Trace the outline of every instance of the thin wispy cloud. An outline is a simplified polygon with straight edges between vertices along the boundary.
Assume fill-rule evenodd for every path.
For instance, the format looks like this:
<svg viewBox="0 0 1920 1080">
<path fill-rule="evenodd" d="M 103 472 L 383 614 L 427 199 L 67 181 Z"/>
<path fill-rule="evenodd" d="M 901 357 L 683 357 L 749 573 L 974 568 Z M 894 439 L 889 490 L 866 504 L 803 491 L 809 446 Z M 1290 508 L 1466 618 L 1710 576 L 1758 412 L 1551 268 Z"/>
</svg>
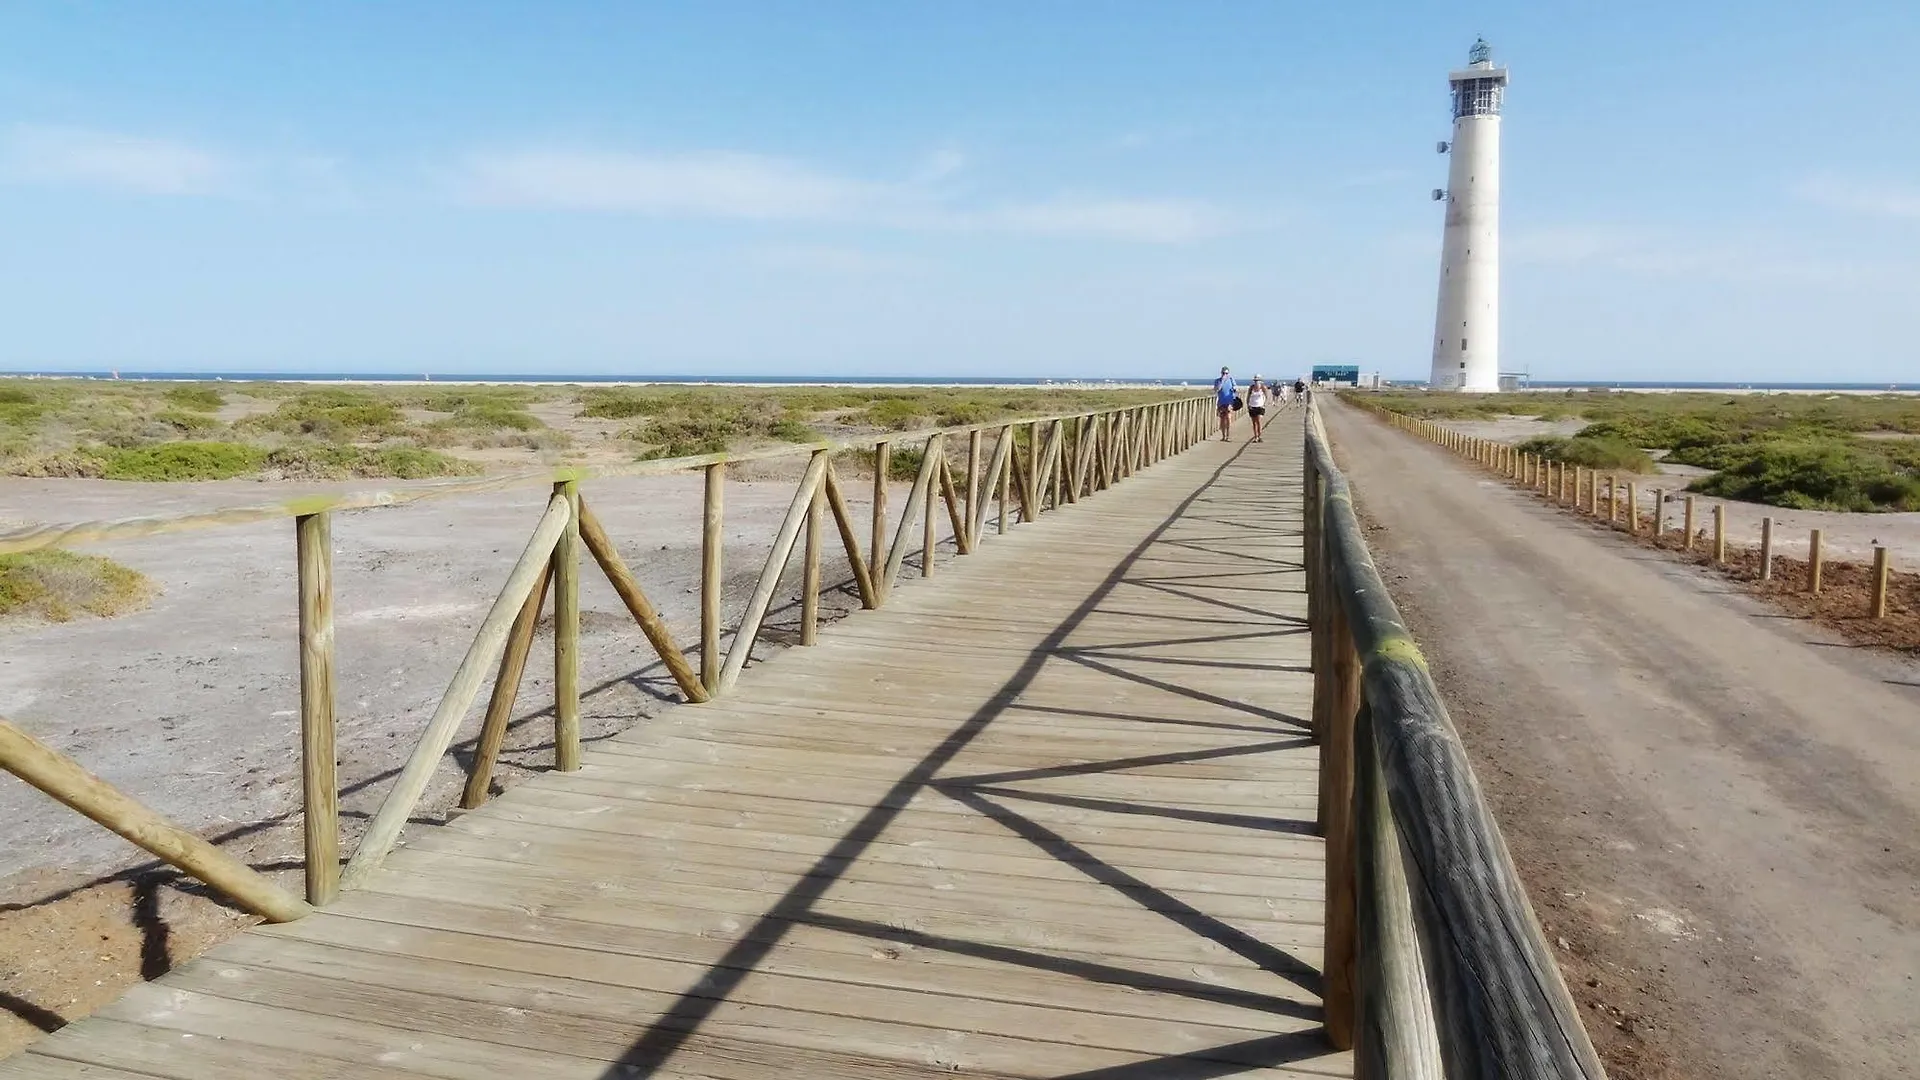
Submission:
<svg viewBox="0 0 1920 1080">
<path fill-rule="evenodd" d="M 1067 194 L 1042 199 L 982 202 L 965 198 L 950 181 L 967 165 L 965 155 L 951 149 L 936 152 L 904 179 L 878 180 L 851 177 L 788 159 L 743 153 L 648 154 L 571 150 L 535 150 L 475 155 L 457 172 L 456 189 L 461 198 L 482 205 L 628 213 L 672 218 L 835 223 L 924 231 L 990 231 L 1039 236 L 1071 236 L 1151 243 L 1187 243 L 1253 227 L 1254 220 L 1200 200 Z"/>
<path fill-rule="evenodd" d="M 1802 198 L 1820 205 L 1873 217 L 1915 221 L 1920 221 L 1920 186 L 1894 184 L 1853 179 L 1831 174 L 1821 174 L 1806 179 L 1797 186 L 1796 193 Z"/>
<path fill-rule="evenodd" d="M 1589 224 L 1576 224 L 1517 230 L 1503 242 L 1503 256 L 1515 265 L 1583 265 L 1642 275 L 1733 283 L 1784 283 L 1815 286 L 1857 286 L 1867 284 L 1912 283 L 1916 267 L 1827 257 L 1749 240 L 1684 235 L 1629 227 Z"/>
<path fill-rule="evenodd" d="M 6 131 L 0 147 L 0 175 L 14 182 L 85 187 L 148 195 L 197 196 L 221 194 L 232 190 L 235 172 L 231 164 L 217 153 L 181 141 L 72 127 L 19 124 Z"/>
<path fill-rule="evenodd" d="M 825 245 L 780 245 L 752 249 L 747 252 L 748 260 L 762 267 L 779 270 L 793 270 L 811 273 L 821 272 L 842 275 L 889 275 L 924 270 L 928 264 L 919 259 L 849 247 Z"/>
<path fill-rule="evenodd" d="M 470 161 L 462 182 L 467 196 L 480 203 L 598 211 L 621 211 L 671 217 L 699 217 L 762 220 L 836 220 L 873 212 L 899 213 L 897 188 L 861 182 L 815 170 L 795 162 L 765 156 L 731 153 L 663 156 L 579 151 L 531 151 L 479 156 Z"/>
<path fill-rule="evenodd" d="M 1014 232 L 1053 236 L 1099 236 L 1150 243 L 1180 243 L 1197 241 L 1236 231 L 1243 223 L 1227 213 L 1202 202 L 1170 199 L 1137 199 L 1069 196 L 1042 202 L 1005 206 L 990 210 L 974 219 L 982 226 Z"/>
</svg>

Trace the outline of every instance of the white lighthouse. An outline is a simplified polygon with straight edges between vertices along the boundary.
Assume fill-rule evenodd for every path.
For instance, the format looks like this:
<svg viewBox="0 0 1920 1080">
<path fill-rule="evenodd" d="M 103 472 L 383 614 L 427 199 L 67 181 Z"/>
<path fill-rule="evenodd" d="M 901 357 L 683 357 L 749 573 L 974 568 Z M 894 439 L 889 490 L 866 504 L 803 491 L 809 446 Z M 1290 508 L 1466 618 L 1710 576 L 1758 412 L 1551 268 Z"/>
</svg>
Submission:
<svg viewBox="0 0 1920 1080">
<path fill-rule="evenodd" d="M 1493 65 L 1490 45 L 1479 39 L 1470 51 L 1468 68 L 1450 72 L 1454 138 L 1438 148 L 1451 156 L 1447 189 L 1434 191 L 1434 198 L 1446 204 L 1443 246 L 1430 384 L 1433 389 L 1491 393 L 1499 389 L 1499 242 L 1500 122 L 1503 93 L 1508 81 L 1506 68 Z"/>
</svg>

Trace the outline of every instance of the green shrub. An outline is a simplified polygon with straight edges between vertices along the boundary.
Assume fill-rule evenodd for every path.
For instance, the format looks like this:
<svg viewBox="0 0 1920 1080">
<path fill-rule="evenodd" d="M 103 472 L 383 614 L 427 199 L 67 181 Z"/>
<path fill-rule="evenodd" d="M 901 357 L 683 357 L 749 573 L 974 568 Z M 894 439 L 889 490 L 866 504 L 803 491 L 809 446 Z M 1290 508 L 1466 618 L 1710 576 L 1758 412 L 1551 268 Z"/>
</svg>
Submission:
<svg viewBox="0 0 1920 1080">
<path fill-rule="evenodd" d="M 963 400 L 949 405 L 938 413 L 937 426 L 945 427 L 962 426 L 983 423 L 1003 413 L 990 404 L 976 400 Z"/>
<path fill-rule="evenodd" d="M 1614 438 L 1591 438 L 1583 434 L 1572 437 L 1540 437 L 1521 443 L 1518 450 L 1568 464 L 1602 470 L 1647 473 L 1655 471 L 1656 466 L 1651 457 L 1634 445 Z"/>
<path fill-rule="evenodd" d="M 492 430 L 534 431 L 545 426 L 539 419 L 510 403 L 493 401 L 478 401 L 464 406 L 456 411 L 454 419 L 467 426 Z"/>
<path fill-rule="evenodd" d="M 789 418 L 782 418 L 772 423 L 767 432 L 770 436 L 784 442 L 802 443 L 818 441 L 821 435 L 808 425 Z"/>
<path fill-rule="evenodd" d="M 194 436 L 202 436 L 212 434 L 221 430 L 223 426 L 219 421 L 202 413 L 175 409 L 168 409 L 155 415 L 154 420 L 183 435 Z"/>
<path fill-rule="evenodd" d="M 924 423 L 927 413 L 925 406 L 919 401 L 907 398 L 891 397 L 873 402 L 866 408 L 865 417 L 867 423 L 878 428 L 896 431 L 912 429 Z"/>
<path fill-rule="evenodd" d="M 925 459 L 925 451 L 923 447 L 908 447 L 895 444 L 890 452 L 888 473 L 890 479 L 900 481 L 911 481 L 916 479 Z"/>
<path fill-rule="evenodd" d="M 732 438 L 742 432 L 744 413 L 736 411 L 676 416 L 654 421 L 632 434 L 634 438 L 649 445 L 642 458 L 673 458 L 718 453 L 726 450 Z"/>
<path fill-rule="evenodd" d="M 223 395 L 215 388 L 199 385 L 176 385 L 168 388 L 164 394 L 165 401 L 180 408 L 202 411 L 216 411 L 224 404 Z"/>
<path fill-rule="evenodd" d="M 31 391 L 23 387 L 0 387 L 0 426 L 26 428 L 35 426 L 46 411 L 45 403 Z"/>
<path fill-rule="evenodd" d="M 137 571 L 101 557 L 55 549 L 0 555 L 0 617 L 34 617 L 61 623 L 82 612 L 105 618 L 146 606 L 156 590 L 151 581 Z"/>
<path fill-rule="evenodd" d="M 298 443 L 276 449 L 265 455 L 264 467 L 284 479 L 314 479 L 327 480 L 381 478 L 417 479 L 474 474 L 480 469 L 473 463 L 423 448 L 408 446 L 373 448 L 307 443 Z"/>
<path fill-rule="evenodd" d="M 1766 439 L 1745 444 L 1722 471 L 1694 482 L 1690 489 L 1705 494 L 1790 508 L 1851 511 L 1920 510 L 1920 475 L 1901 467 L 1884 455 L 1836 438 Z"/>
<path fill-rule="evenodd" d="M 282 403 L 273 413 L 243 421 L 240 426 L 306 436 L 333 442 L 366 441 L 398 433 L 404 421 L 396 405 L 363 392 L 344 390 L 305 391 Z"/>
<path fill-rule="evenodd" d="M 109 448 L 98 451 L 102 462 L 100 474 L 105 479 L 135 481 L 188 481 L 225 479 L 257 472 L 265 456 L 259 448 L 234 443 L 182 441 L 132 448 Z"/>
<path fill-rule="evenodd" d="M 628 388 L 587 389 L 578 397 L 582 407 L 580 415 L 584 417 L 615 419 L 628 419 L 641 416 L 653 416 L 674 410 L 677 403 L 675 399 L 684 396 L 666 392 L 640 391 Z"/>
</svg>

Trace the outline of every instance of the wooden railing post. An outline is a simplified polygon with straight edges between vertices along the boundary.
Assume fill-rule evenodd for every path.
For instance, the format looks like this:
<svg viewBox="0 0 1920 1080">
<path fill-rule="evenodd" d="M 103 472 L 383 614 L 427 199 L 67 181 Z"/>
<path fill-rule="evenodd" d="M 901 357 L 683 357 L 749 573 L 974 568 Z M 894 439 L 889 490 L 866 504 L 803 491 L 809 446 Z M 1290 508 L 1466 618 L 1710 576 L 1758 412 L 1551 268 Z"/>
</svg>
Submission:
<svg viewBox="0 0 1920 1080">
<path fill-rule="evenodd" d="M 824 482 L 815 490 L 807 511 L 802 588 L 802 603 L 800 641 L 801 646 L 811 646 L 817 643 L 822 572 L 822 547 L 824 512 L 827 499 Z M 825 458 L 827 451 L 817 451 L 816 456 Z"/>
<path fill-rule="evenodd" d="M 1818 596 L 1822 592 L 1823 564 L 1823 529 L 1812 529 L 1810 535 L 1808 585 L 1808 593 Z"/>
<path fill-rule="evenodd" d="M 965 489 L 964 520 L 967 524 L 968 534 L 967 538 L 969 551 L 978 542 L 978 532 L 972 527 L 976 519 L 976 507 L 980 499 L 980 473 L 983 433 L 978 429 L 968 432 L 968 476 Z"/>
<path fill-rule="evenodd" d="M 296 517 L 301 694 L 302 773 L 306 897 L 309 904 L 321 907 L 337 895 L 340 864 L 339 849 L 332 568 L 330 515 L 324 512 Z"/>
<path fill-rule="evenodd" d="M 552 555 L 554 608 L 555 718 L 555 764 L 559 771 L 574 771 L 580 767 L 581 743 L 579 632 L 580 628 L 579 603 L 579 484 L 574 479 L 555 484 L 555 494 L 565 499 L 569 508 L 568 520 Z"/>
<path fill-rule="evenodd" d="M 875 445 L 870 558 L 870 575 L 877 583 L 884 572 L 888 538 L 887 491 L 889 480 L 891 453 L 891 442 L 881 441 Z"/>
<path fill-rule="evenodd" d="M 702 549 L 700 589 L 701 613 L 701 681 L 711 696 L 718 690 L 724 657 L 720 650 L 721 604 L 723 586 L 725 463 L 715 463 L 705 467 L 704 478 Z M 875 515 L 883 517 L 885 463 L 883 459 L 878 462 L 880 480 L 876 482 Z"/>
<path fill-rule="evenodd" d="M 1763 516 L 1761 524 L 1760 581 L 1770 581 L 1773 575 L 1774 521 L 1771 516 Z"/>
<path fill-rule="evenodd" d="M 1354 1043 L 1356 1012 L 1355 972 L 1358 953 L 1355 881 L 1354 786 L 1354 729 L 1360 694 L 1360 666 L 1341 598 L 1334 594 L 1323 608 L 1329 635 L 1330 665 L 1325 733 L 1320 742 L 1320 775 L 1324 813 L 1322 829 L 1326 844 L 1325 959 L 1324 1013 L 1328 1040 L 1336 1049 L 1350 1049 Z M 1333 578 L 1339 576 L 1329 559 L 1328 572 Z"/>
<path fill-rule="evenodd" d="M 1890 579 L 1890 557 L 1889 548 L 1883 545 L 1875 545 L 1873 550 L 1872 581 L 1869 611 L 1870 617 L 1877 620 L 1886 618 L 1888 614 L 1888 598 Z"/>
<path fill-rule="evenodd" d="M 1684 534 L 1683 550 L 1692 551 L 1695 545 L 1696 525 L 1696 504 L 1694 495 L 1686 495 L 1684 502 L 1683 516 Z"/>
<path fill-rule="evenodd" d="M 1714 532 L 1713 543 L 1713 560 L 1716 565 L 1724 565 L 1726 560 L 1726 550 L 1725 505 L 1716 503 L 1713 509 Z"/>
<path fill-rule="evenodd" d="M 1013 427 L 1009 425 L 1002 428 L 999 438 L 1001 444 L 996 450 L 996 454 L 1007 458 L 998 474 L 997 519 L 997 533 L 1004 535 L 1009 529 L 1009 504 L 1011 496 L 1012 477 L 1017 465 L 1017 457 L 1013 443 Z"/>
</svg>

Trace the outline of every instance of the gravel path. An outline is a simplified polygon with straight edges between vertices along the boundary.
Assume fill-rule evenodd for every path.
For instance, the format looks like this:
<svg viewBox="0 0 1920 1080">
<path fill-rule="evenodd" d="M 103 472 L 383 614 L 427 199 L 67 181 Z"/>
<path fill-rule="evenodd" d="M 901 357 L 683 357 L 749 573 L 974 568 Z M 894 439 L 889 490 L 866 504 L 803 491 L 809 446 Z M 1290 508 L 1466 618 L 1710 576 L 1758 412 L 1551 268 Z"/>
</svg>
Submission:
<svg viewBox="0 0 1920 1080">
<path fill-rule="evenodd" d="M 1920 1077 L 1920 665 L 1838 645 L 1804 623 L 1781 618 L 1708 575 L 1572 522 L 1359 413 L 1335 405 L 1326 418 L 1384 573 L 1425 648 L 1536 905 L 1616 1080 L 1644 1077 Z"/>
</svg>

